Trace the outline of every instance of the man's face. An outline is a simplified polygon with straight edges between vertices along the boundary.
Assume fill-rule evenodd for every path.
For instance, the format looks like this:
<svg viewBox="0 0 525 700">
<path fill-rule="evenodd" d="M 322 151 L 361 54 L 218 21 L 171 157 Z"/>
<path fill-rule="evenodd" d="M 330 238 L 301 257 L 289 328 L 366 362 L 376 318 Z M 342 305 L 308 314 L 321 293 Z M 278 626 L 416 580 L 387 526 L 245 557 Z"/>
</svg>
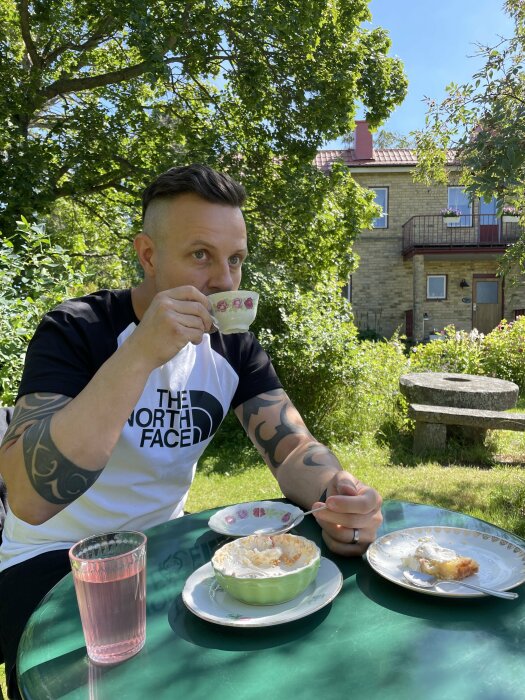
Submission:
<svg viewBox="0 0 525 700">
<path fill-rule="evenodd" d="M 242 264 L 247 255 L 247 237 L 245 223 L 240 209 L 227 205 L 212 203 L 192 193 L 186 193 L 171 199 L 153 201 L 148 208 L 144 223 L 144 232 L 151 239 L 150 268 L 147 272 L 153 279 L 156 292 L 184 285 L 192 285 L 206 295 L 221 291 L 238 289 L 240 285 Z"/>
</svg>

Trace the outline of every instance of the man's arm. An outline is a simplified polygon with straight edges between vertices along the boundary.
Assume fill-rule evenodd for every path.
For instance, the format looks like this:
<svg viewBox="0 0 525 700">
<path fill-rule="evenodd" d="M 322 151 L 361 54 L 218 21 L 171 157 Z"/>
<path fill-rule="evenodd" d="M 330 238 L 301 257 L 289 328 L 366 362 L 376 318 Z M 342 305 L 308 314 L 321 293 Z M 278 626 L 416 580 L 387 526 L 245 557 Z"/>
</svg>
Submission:
<svg viewBox="0 0 525 700">
<path fill-rule="evenodd" d="M 144 388 L 151 371 L 174 357 L 189 341 L 197 345 L 213 323 L 206 306 L 208 302 L 203 294 L 193 287 L 180 287 L 156 295 L 144 314 L 139 325 L 120 347 L 101 366 L 81 392 L 73 398 L 48 393 L 25 395 L 17 403 L 11 424 L 0 447 L 0 470 L 7 487 L 9 507 L 17 517 L 33 525 L 41 524 L 52 517 L 85 492 L 96 480 L 107 463 L 125 425 Z"/>
<path fill-rule="evenodd" d="M 101 472 L 82 469 L 71 462 L 62 454 L 55 444 L 51 436 L 50 425 L 53 414 L 65 406 L 72 399 L 64 396 L 52 394 L 35 394 L 23 397 L 17 404 L 11 424 L 2 441 L 2 446 L 13 446 L 20 440 L 27 478 L 34 491 L 49 504 L 66 505 L 84 492 L 96 479 Z"/>
<path fill-rule="evenodd" d="M 323 538 L 332 551 L 345 555 L 361 554 L 375 538 L 376 532 L 381 522 L 381 496 L 372 488 L 367 486 L 342 468 L 335 455 L 311 435 L 298 412 L 282 388 L 256 396 L 234 410 L 250 438 L 275 476 L 284 495 L 306 509 L 316 504 L 326 489 L 327 495 L 327 509 L 314 514 L 323 530 Z M 352 542 L 355 538 L 355 530 L 359 530 L 359 543 Z"/>
<path fill-rule="evenodd" d="M 52 517 L 85 492 L 97 479 L 108 460 L 118 440 L 122 429 L 143 389 L 151 368 L 131 344 L 125 343 L 102 365 L 87 386 L 74 398 L 48 393 L 25 395 L 17 402 L 11 423 L 0 447 L 0 471 L 6 483 L 9 506 L 15 515 L 29 524 L 38 525 Z"/>
</svg>

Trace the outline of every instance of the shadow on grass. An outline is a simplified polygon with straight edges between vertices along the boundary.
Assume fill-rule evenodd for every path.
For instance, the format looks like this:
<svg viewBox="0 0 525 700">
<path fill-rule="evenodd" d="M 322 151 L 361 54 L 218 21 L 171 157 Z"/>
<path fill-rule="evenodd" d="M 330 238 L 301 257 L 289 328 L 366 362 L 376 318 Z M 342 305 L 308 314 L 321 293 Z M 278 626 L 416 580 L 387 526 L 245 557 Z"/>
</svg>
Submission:
<svg viewBox="0 0 525 700">
<path fill-rule="evenodd" d="M 381 446 L 389 450 L 390 461 L 393 465 L 413 468 L 427 462 L 436 463 L 442 466 L 469 466 L 488 469 L 500 463 L 497 458 L 497 446 L 495 440 L 489 437 L 482 446 L 463 443 L 459 440 L 454 438 L 448 439 L 446 450 L 430 450 L 423 456 L 414 454 L 413 447 L 413 429 L 411 425 L 404 426 L 401 430 L 398 422 L 390 421 L 383 424 L 380 431 L 378 441 Z"/>
</svg>

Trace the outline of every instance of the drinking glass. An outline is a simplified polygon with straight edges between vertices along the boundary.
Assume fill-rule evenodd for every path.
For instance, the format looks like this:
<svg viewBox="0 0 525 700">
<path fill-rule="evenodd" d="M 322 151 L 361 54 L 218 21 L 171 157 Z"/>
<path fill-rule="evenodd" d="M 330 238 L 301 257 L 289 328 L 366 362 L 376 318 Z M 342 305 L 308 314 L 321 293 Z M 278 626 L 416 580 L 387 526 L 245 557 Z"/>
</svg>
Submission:
<svg viewBox="0 0 525 700">
<path fill-rule="evenodd" d="M 69 555 L 83 630 L 89 658 L 96 664 L 114 664 L 129 658 L 137 653 L 145 644 L 146 613 L 145 609 L 146 595 L 146 537 L 142 532 L 124 531 L 91 536 L 76 543 L 69 551 Z"/>
</svg>

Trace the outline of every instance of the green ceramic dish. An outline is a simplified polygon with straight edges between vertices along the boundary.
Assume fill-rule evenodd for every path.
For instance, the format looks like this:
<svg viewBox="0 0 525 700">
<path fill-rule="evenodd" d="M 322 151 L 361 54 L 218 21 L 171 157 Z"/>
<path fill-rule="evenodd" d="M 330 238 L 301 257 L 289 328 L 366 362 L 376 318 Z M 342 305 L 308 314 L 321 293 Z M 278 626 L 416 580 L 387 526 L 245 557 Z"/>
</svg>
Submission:
<svg viewBox="0 0 525 700">
<path fill-rule="evenodd" d="M 251 536 L 230 542 L 217 551 L 212 560 L 212 564 L 217 582 L 231 596 L 245 603 L 253 605 L 275 605 L 289 601 L 299 595 L 316 579 L 320 564 L 320 551 L 316 544 L 305 538 L 288 534 L 271 537 Z M 283 560 L 276 566 L 264 566 L 248 572 L 242 572 L 241 568 L 232 576 L 232 564 L 240 547 L 250 549 L 250 545 L 263 554 L 273 546 L 281 549 L 284 555 Z M 289 566 L 288 561 L 292 562 Z"/>
</svg>

